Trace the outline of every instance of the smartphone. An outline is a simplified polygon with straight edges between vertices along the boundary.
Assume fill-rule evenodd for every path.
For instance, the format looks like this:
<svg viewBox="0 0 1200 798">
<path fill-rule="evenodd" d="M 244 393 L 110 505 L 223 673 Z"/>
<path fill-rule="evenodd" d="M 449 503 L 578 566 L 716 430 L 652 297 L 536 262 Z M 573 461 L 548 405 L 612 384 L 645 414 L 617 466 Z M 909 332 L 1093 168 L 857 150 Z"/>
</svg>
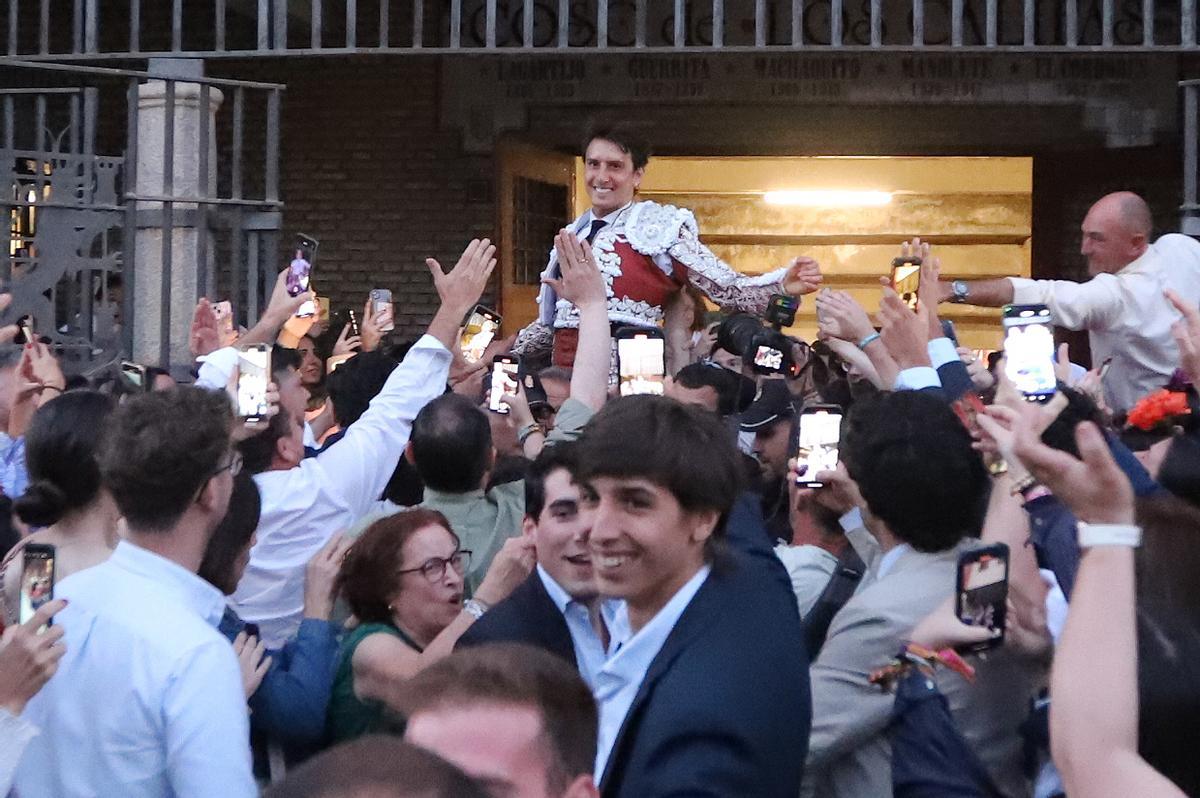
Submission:
<svg viewBox="0 0 1200 798">
<path fill-rule="evenodd" d="M 348 309 L 347 314 L 352 336 L 360 337 L 361 333 L 360 326 L 355 311 L 352 309 Z"/>
<path fill-rule="evenodd" d="M 835 470 L 838 463 L 842 408 L 836 405 L 807 405 L 800 415 L 797 439 L 797 463 L 801 470 L 796 482 L 798 486 L 818 488 L 824 484 L 815 479 L 817 472 Z"/>
<path fill-rule="evenodd" d="M 369 294 L 369 298 L 372 304 L 375 315 L 379 316 L 386 313 L 386 321 L 384 325 L 379 328 L 384 332 L 389 332 L 394 330 L 394 310 L 392 296 L 392 292 L 388 289 L 384 289 L 377 288 L 371 290 Z"/>
<path fill-rule="evenodd" d="M 20 584 L 19 607 L 19 622 L 23 624 L 29 621 L 37 610 L 44 604 L 53 599 L 55 580 L 55 546 L 47 544 L 28 543 L 23 550 L 23 570 Z"/>
<path fill-rule="evenodd" d="M 980 439 L 984 434 L 977 418 L 986 412 L 984 403 L 978 394 L 968 391 L 963 397 L 953 402 L 951 406 L 962 424 L 971 434 L 974 439 Z M 989 472 L 994 475 L 1004 474 L 1007 470 L 1007 464 L 998 453 L 984 452 L 983 461 Z"/>
<path fill-rule="evenodd" d="M 941 319 L 940 323 L 942 330 L 943 336 L 947 338 L 957 347 L 959 344 L 955 328 L 953 322 L 947 319 Z"/>
<path fill-rule="evenodd" d="M 997 647 L 1003 643 L 1005 633 L 1008 584 L 1009 547 L 1001 542 L 990 546 L 963 552 L 958 559 L 956 594 L 956 614 L 962 622 L 969 625 L 986 627 L 991 634 L 988 640 L 963 648 L 963 652 L 977 652 Z"/>
<path fill-rule="evenodd" d="M 1003 347 L 1006 360 L 1006 374 L 1027 401 L 1043 403 L 1049 401 L 1056 393 L 1055 346 L 1049 308 L 1044 305 L 1006 305 L 1003 311 L 1004 342 Z"/>
<path fill-rule="evenodd" d="M 234 329 L 232 307 L 231 302 L 227 301 L 213 303 L 212 308 L 217 324 L 219 339 L 222 346 L 230 346 L 237 337 Z"/>
<path fill-rule="evenodd" d="M 270 408 L 267 398 L 267 390 L 270 379 L 271 346 L 267 344 L 256 344 L 247 347 L 239 352 L 238 373 L 236 386 L 237 415 L 241 418 L 252 421 L 265 419 Z"/>
<path fill-rule="evenodd" d="M 147 392 L 152 390 L 152 385 L 147 376 L 147 368 L 143 365 L 129 361 L 121 361 L 120 366 L 120 372 L 123 380 L 127 386 L 137 391 L 143 391 Z"/>
<path fill-rule="evenodd" d="M 286 285 L 289 295 L 295 297 L 311 289 L 311 271 L 319 245 L 318 241 L 304 234 L 298 234 L 294 250 L 294 257 L 289 266 L 286 281 Z M 294 315 L 301 318 L 310 318 L 316 315 L 317 309 L 315 302 L 310 300 L 303 303 Z"/>
<path fill-rule="evenodd" d="M 765 318 L 768 323 L 781 327 L 791 327 L 795 321 L 795 316 L 800 304 L 799 298 L 784 294 L 775 294 L 770 297 L 768 303 L 765 314 Z"/>
<path fill-rule="evenodd" d="M 893 289 L 912 311 L 917 311 L 917 306 L 922 258 L 913 256 L 911 257 L 898 257 L 892 260 L 891 275 L 891 284 Z"/>
<path fill-rule="evenodd" d="M 623 327 L 616 332 L 619 395 L 624 396 L 639 394 L 650 394 L 663 395 L 665 387 L 665 342 L 661 331 L 653 328 Z"/>
<path fill-rule="evenodd" d="M 465 360 L 473 364 L 479 362 L 482 358 L 486 349 L 498 335 L 502 317 L 494 311 L 482 305 L 477 305 L 472 312 L 463 328 L 459 344 L 460 350 Z"/>
<path fill-rule="evenodd" d="M 493 358 L 489 387 L 489 394 L 488 407 L 490 411 L 502 414 L 509 414 L 509 408 L 499 401 L 503 395 L 515 393 L 518 388 L 518 383 L 521 367 L 521 358 L 516 355 L 502 355 Z"/>
<path fill-rule="evenodd" d="M 18 332 L 16 336 L 13 340 L 14 344 L 22 344 L 33 343 L 36 339 L 36 335 L 34 329 L 34 320 L 31 315 L 27 314 L 20 317 L 17 321 Z"/>
</svg>

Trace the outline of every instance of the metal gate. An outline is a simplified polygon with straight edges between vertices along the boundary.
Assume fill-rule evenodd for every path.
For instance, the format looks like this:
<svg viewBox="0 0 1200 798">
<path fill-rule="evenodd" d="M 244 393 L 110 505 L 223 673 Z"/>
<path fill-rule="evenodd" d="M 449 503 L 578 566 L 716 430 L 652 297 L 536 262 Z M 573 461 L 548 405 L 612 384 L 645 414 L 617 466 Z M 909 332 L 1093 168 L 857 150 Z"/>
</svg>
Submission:
<svg viewBox="0 0 1200 798">
<path fill-rule="evenodd" d="M 32 313 L 39 334 L 51 339 L 71 371 L 94 372 L 131 352 L 147 363 L 185 372 L 188 366 L 186 331 L 196 296 L 232 297 L 237 320 L 249 326 L 256 320 L 266 276 L 275 276 L 282 203 L 279 197 L 279 122 L 282 85 L 58 64 L 6 61 L 0 68 L 0 179 L 4 188 L 1 205 L 9 221 L 9 250 L 0 262 L 0 279 L 15 296 L 11 315 Z M 152 147 L 143 159 L 139 175 L 139 151 Z M 215 117 L 204 110 L 222 104 Z"/>
</svg>

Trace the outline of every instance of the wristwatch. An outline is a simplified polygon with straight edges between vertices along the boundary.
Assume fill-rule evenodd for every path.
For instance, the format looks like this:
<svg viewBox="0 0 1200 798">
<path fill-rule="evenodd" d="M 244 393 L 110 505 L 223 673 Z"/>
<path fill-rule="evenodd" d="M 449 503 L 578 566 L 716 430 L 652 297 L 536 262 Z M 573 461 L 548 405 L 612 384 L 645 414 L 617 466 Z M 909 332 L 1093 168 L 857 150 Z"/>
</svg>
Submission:
<svg viewBox="0 0 1200 798">
<path fill-rule="evenodd" d="M 969 285 L 966 281 L 960 280 L 954 280 L 951 285 L 953 291 L 952 302 L 958 303 L 962 303 L 966 302 L 969 294 Z"/>
<path fill-rule="evenodd" d="M 486 604 L 479 600 L 473 598 L 465 600 L 462 606 L 463 611 L 471 615 L 478 621 L 489 608 Z"/>
</svg>

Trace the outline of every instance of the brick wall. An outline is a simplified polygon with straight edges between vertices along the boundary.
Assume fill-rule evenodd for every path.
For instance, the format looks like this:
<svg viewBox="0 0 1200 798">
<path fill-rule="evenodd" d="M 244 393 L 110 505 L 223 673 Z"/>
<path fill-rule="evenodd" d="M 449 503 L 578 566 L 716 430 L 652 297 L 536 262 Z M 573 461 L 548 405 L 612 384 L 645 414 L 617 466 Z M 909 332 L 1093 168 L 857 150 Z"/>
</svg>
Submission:
<svg viewBox="0 0 1200 798">
<path fill-rule="evenodd" d="M 288 85 L 282 105 L 281 192 L 285 204 L 282 245 L 285 251 L 297 231 L 308 233 L 322 242 L 313 282 L 320 294 L 330 296 L 333 308 L 361 307 L 371 287 L 391 288 L 395 297 L 398 334 L 420 333 L 438 303 L 424 260 L 432 255 L 448 270 L 471 237 L 492 236 L 495 216 L 493 197 L 494 168 L 491 159 L 463 155 L 457 134 L 439 128 L 438 89 L 439 72 L 435 58 L 350 60 L 323 58 L 270 63 L 211 64 L 209 71 L 242 78 L 275 81 Z"/>
</svg>

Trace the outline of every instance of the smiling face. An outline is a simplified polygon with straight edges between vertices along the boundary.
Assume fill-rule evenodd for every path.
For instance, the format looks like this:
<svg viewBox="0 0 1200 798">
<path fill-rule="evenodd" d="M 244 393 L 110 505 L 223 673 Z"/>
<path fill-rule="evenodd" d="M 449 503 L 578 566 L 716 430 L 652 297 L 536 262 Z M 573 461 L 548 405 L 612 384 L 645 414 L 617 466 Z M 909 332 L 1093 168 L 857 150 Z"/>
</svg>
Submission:
<svg viewBox="0 0 1200 798">
<path fill-rule="evenodd" d="M 621 208 L 631 202 L 644 174 L 644 169 L 634 169 L 631 156 L 613 142 L 598 138 L 590 141 L 585 154 L 585 186 L 592 204 L 593 215 L 603 217 Z"/>
<path fill-rule="evenodd" d="M 580 601 L 588 601 L 597 594 L 589 540 L 591 528 L 592 510 L 581 503 L 581 491 L 564 467 L 549 472 L 544 481 L 545 503 L 539 519 L 526 519 L 527 531 L 535 540 L 538 562 L 554 580 L 573 598 Z"/>
<path fill-rule="evenodd" d="M 462 610 L 463 590 L 463 576 L 448 564 L 439 580 L 431 581 L 421 572 L 408 569 L 417 569 L 434 558 L 450 558 L 458 549 L 458 542 L 446 528 L 436 524 L 423 527 L 412 534 L 403 546 L 400 570 L 409 571 L 398 576 L 397 589 L 390 602 L 395 621 L 419 643 L 426 644 L 450 624 Z"/>
<path fill-rule="evenodd" d="M 597 476 L 584 488 L 585 504 L 594 510 L 589 541 L 599 592 L 603 595 L 627 600 L 631 624 L 635 631 L 645 625 L 703 565 L 705 543 L 715 529 L 719 516 L 715 511 L 687 512 L 669 490 L 644 478 Z"/>
<path fill-rule="evenodd" d="M 316 352 L 316 344 L 312 338 L 306 336 L 300 339 L 297 349 L 301 356 L 301 361 L 299 369 L 302 384 L 307 387 L 319 385 L 324 375 L 324 367 Z"/>
</svg>

